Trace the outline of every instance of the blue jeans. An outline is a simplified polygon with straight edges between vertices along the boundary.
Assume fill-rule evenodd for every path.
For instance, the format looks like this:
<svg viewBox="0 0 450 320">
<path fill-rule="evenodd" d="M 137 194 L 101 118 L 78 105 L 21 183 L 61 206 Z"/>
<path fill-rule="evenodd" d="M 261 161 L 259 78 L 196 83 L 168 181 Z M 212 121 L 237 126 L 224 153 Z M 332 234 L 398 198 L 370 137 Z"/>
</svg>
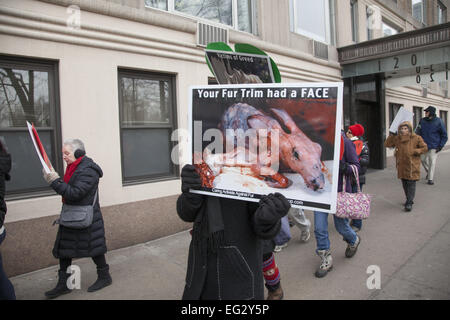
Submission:
<svg viewBox="0 0 450 320">
<path fill-rule="evenodd" d="M 314 211 L 314 232 L 316 239 L 317 247 L 316 251 L 319 250 L 330 250 L 330 243 L 328 233 L 328 213 L 316 211 Z M 352 229 L 349 224 L 349 220 L 345 218 L 341 218 L 337 217 L 333 213 L 334 224 L 336 229 L 343 237 L 346 242 L 352 245 L 354 244 L 357 238 L 356 233 Z"/>
<path fill-rule="evenodd" d="M 3 269 L 3 264 L 1 252 L 0 253 L 0 300 L 16 300 L 16 298 L 14 288 L 12 284 L 8 278 L 7 277 Z M 3 241 L 6 235 L 6 231 L 1 235 L 0 236 L 0 243 Z"/>
</svg>

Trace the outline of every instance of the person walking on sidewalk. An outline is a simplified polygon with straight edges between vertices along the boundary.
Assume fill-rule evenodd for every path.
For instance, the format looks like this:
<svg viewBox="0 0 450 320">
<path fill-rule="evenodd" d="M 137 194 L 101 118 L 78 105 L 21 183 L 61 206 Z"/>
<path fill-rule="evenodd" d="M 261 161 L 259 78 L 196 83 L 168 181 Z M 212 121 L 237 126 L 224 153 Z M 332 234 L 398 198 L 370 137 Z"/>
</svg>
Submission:
<svg viewBox="0 0 450 320">
<path fill-rule="evenodd" d="M 359 179 L 360 183 L 360 187 L 361 193 L 366 180 L 365 174 L 367 171 L 370 159 L 369 152 L 369 148 L 366 142 L 362 138 L 365 131 L 363 126 L 359 124 L 354 125 L 350 126 L 346 133 L 347 138 L 351 140 L 355 144 L 356 152 L 360 164 Z M 350 224 L 352 228 L 355 232 L 359 232 L 362 227 L 362 219 L 352 219 Z M 357 193 L 357 188 L 352 191 Z"/>
<path fill-rule="evenodd" d="M 425 117 L 421 119 L 415 131 L 415 133 L 421 136 L 427 145 L 428 149 L 426 153 L 421 155 L 421 160 L 427 174 L 426 178 L 429 185 L 434 185 L 434 179 L 435 169 L 437 158 L 437 154 L 445 145 L 448 139 L 446 128 L 442 120 L 436 116 L 436 107 L 430 106 L 425 109 Z"/>
<path fill-rule="evenodd" d="M 177 212 L 182 221 L 193 222 L 192 238 L 189 249 L 185 288 L 183 294 L 183 300 L 240 300 L 247 299 L 264 300 L 263 265 L 263 239 L 273 239 L 280 229 L 280 219 L 287 214 L 290 204 L 284 196 L 279 193 L 271 194 L 262 197 L 259 203 L 202 195 L 189 192 L 191 188 L 195 189 L 202 186 L 200 177 L 193 165 L 184 165 L 181 174 L 181 187 L 182 193 L 177 200 Z"/>
<path fill-rule="evenodd" d="M 414 201 L 416 185 L 416 181 L 420 179 L 420 156 L 427 152 L 427 146 L 421 136 L 414 134 L 412 130 L 412 125 L 408 120 L 399 125 L 397 134 L 391 132 L 385 142 L 385 147 L 395 148 L 396 165 L 399 179 L 401 179 L 406 199 L 404 206 L 405 211 L 411 211 Z"/>
<path fill-rule="evenodd" d="M 327 275 L 328 272 L 332 269 L 333 265 L 330 247 L 330 243 L 328 231 L 328 213 L 316 211 L 314 213 L 314 232 L 317 245 L 316 254 L 321 258 L 321 263 L 315 273 L 316 277 L 321 278 Z M 341 145 L 343 145 L 343 153 L 339 165 L 338 188 L 338 192 L 341 192 L 344 188 L 348 192 L 353 192 L 351 175 L 353 175 L 351 165 L 357 166 L 358 171 L 360 167 L 354 144 L 346 137 L 343 131 L 341 133 Z M 344 255 L 348 258 L 352 258 L 356 253 L 361 241 L 361 239 L 349 225 L 349 220 L 345 218 L 340 218 L 333 214 L 334 223 L 336 230 L 343 236 L 343 240 L 347 243 L 347 248 Z M 343 178 L 346 174 L 346 185 L 343 187 Z"/>
<path fill-rule="evenodd" d="M 55 288 L 45 293 L 48 298 L 53 298 L 72 292 L 67 286 L 67 280 L 70 275 L 66 270 L 72 263 L 73 258 L 91 257 L 96 265 L 98 277 L 94 284 L 88 288 L 88 292 L 93 292 L 110 285 L 112 281 L 109 271 L 109 266 L 106 262 L 105 255 L 107 251 L 105 236 L 104 223 L 99 203 L 98 190 L 99 180 L 103 175 L 102 169 L 90 158 L 86 156 L 85 148 L 83 142 L 78 139 L 70 139 L 63 143 L 63 158 L 67 165 L 66 171 L 62 180 L 53 169 L 48 175 L 44 170 L 44 178 L 50 186 L 61 196 L 64 203 L 69 205 L 80 206 L 92 205 L 95 199 L 92 225 L 83 229 L 74 229 L 59 225 L 56 239 L 53 250 L 53 256 L 59 260 L 60 268 L 58 272 L 58 281 Z"/>
<path fill-rule="evenodd" d="M 0 138 L 0 246 L 4 240 L 6 236 L 6 231 L 4 226 L 4 222 L 7 210 L 6 203 L 4 199 L 5 195 L 5 180 L 10 180 L 10 176 L 9 174 L 11 167 L 11 157 L 6 148 L 6 144 Z M 16 300 L 15 291 L 13 286 L 11 282 L 7 277 L 5 272 L 3 268 L 3 262 L 1 252 L 0 253 L 0 300 Z"/>
<path fill-rule="evenodd" d="M 310 238 L 310 230 L 311 224 L 310 220 L 306 217 L 303 209 L 295 208 L 291 207 L 291 208 L 288 213 L 288 217 L 289 217 L 291 222 L 300 229 L 301 232 L 300 237 L 300 241 L 304 243 L 308 242 Z"/>
</svg>

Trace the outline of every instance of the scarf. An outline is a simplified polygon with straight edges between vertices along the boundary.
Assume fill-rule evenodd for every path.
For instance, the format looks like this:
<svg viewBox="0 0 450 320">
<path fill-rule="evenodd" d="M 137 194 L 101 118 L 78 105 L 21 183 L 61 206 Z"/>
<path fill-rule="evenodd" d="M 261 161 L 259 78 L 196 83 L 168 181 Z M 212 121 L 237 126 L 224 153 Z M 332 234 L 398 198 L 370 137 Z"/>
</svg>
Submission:
<svg viewBox="0 0 450 320">
<path fill-rule="evenodd" d="M 200 250 L 200 256 L 206 257 L 208 249 L 213 253 L 217 253 L 217 250 L 224 245 L 224 227 L 220 199 L 209 195 L 205 200 L 205 210 L 203 210 L 201 219 L 197 228 L 194 229 L 194 238 Z"/>
<path fill-rule="evenodd" d="M 73 174 L 76 170 L 81 161 L 84 157 L 85 156 L 78 158 L 77 160 L 67 166 L 65 174 L 63 179 L 65 183 L 68 183 Z"/>
</svg>

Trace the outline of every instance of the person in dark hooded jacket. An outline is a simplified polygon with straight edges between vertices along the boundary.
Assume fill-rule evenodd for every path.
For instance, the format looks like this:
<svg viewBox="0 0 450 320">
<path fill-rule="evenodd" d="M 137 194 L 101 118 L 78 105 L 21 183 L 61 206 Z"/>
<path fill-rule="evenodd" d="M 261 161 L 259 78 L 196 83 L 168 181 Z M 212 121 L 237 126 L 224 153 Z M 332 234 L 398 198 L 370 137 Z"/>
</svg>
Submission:
<svg viewBox="0 0 450 320">
<path fill-rule="evenodd" d="M 4 225 L 5 218 L 7 210 L 6 202 L 4 200 L 6 188 L 5 187 L 5 180 L 10 180 L 10 176 L 9 173 L 11 169 L 11 155 L 7 151 L 6 145 L 0 136 L 0 246 L 6 237 L 6 231 Z M 3 266 L 3 262 L 1 252 L 0 253 L 0 300 L 15 300 L 16 298 L 14 288 L 11 282 L 4 271 Z"/>
<path fill-rule="evenodd" d="M 262 272 L 263 239 L 272 239 L 279 232 L 281 224 L 280 219 L 287 214 L 290 204 L 284 196 L 278 193 L 263 196 L 259 203 L 250 202 L 191 193 L 189 189 L 202 187 L 200 178 L 193 165 L 185 165 L 181 171 L 182 187 L 182 192 L 177 201 L 177 212 L 182 220 L 194 223 L 189 252 L 185 286 L 183 296 L 183 300 L 242 300 L 247 299 L 264 300 L 264 280 Z"/>
<path fill-rule="evenodd" d="M 447 133 L 444 122 L 436 116 L 436 107 L 430 106 L 425 109 L 425 117 L 421 119 L 415 131 L 417 135 L 421 136 L 427 145 L 428 151 L 424 154 L 421 155 L 421 162 L 427 174 L 426 178 L 429 185 L 434 185 L 434 176 L 437 158 L 437 155 L 445 145 L 448 139 Z"/>
<path fill-rule="evenodd" d="M 65 142 L 63 148 L 63 158 L 67 165 L 66 171 L 63 179 L 53 170 L 48 174 L 44 173 L 44 178 L 50 185 L 62 198 L 65 204 L 82 206 L 94 204 L 93 222 L 89 227 L 82 229 L 74 229 L 60 225 L 57 234 L 52 254 L 60 261 L 60 268 L 58 272 L 58 282 L 55 288 L 45 293 L 48 298 L 53 298 L 71 292 L 66 283 L 70 275 L 66 271 L 71 264 L 73 258 L 91 257 L 96 265 L 98 277 L 95 283 L 88 288 L 88 292 L 97 291 L 111 284 L 112 280 L 109 271 L 109 266 L 106 262 L 105 254 L 107 251 L 103 218 L 100 210 L 98 190 L 99 179 L 104 175 L 101 169 L 91 158 L 86 156 L 83 142 L 78 139 L 70 139 Z"/>
</svg>

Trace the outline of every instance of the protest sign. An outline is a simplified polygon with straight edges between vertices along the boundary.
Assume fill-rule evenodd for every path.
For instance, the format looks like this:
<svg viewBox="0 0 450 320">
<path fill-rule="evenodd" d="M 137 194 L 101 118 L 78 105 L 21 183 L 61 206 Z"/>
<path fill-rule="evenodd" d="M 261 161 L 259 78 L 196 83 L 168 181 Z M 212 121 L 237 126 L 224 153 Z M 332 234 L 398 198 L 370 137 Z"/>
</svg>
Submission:
<svg viewBox="0 0 450 320">
<path fill-rule="evenodd" d="M 261 83 L 274 83 L 274 78 L 272 68 L 269 56 L 253 54 L 243 53 L 212 50 L 205 50 L 206 57 L 219 84 Z"/>
<path fill-rule="evenodd" d="M 398 129 L 398 126 L 403 122 L 407 121 L 411 122 L 411 126 L 413 122 L 413 113 L 407 110 L 403 107 L 401 107 L 398 111 L 389 129 L 390 132 L 397 133 Z"/>
<path fill-rule="evenodd" d="M 340 136 L 342 112 L 342 83 L 297 83 L 293 84 L 255 84 L 198 86 L 190 88 L 189 122 L 190 142 L 191 148 L 189 157 L 202 178 L 202 188 L 191 192 L 257 202 L 264 195 L 274 192 L 281 192 L 294 207 L 334 213 L 336 205 Z"/>
<path fill-rule="evenodd" d="M 50 168 L 52 168 L 52 166 L 43 146 L 40 139 L 38 134 L 33 124 L 30 124 L 27 120 L 27 125 L 29 132 L 31 138 L 35 147 L 37 153 L 43 167 L 46 173 L 50 173 L 51 172 Z"/>
</svg>

